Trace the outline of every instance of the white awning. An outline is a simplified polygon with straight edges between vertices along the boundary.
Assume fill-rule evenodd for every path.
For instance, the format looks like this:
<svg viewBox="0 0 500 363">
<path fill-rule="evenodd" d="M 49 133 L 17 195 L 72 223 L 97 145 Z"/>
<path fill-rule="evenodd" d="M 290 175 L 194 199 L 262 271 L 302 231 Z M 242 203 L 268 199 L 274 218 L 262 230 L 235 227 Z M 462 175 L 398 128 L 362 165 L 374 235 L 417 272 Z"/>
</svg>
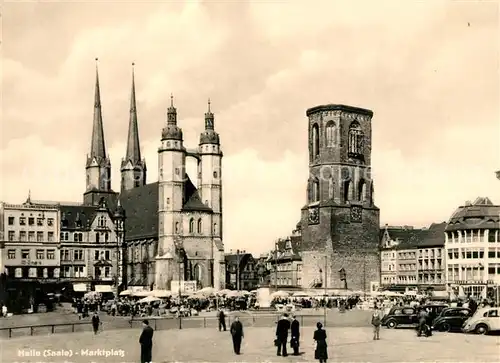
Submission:
<svg viewBox="0 0 500 363">
<path fill-rule="evenodd" d="M 85 283 L 74 283 L 73 286 L 73 290 L 76 292 L 86 292 L 88 291 L 87 284 Z"/>
<path fill-rule="evenodd" d="M 97 292 L 104 293 L 113 292 L 112 286 L 110 285 L 96 285 L 95 287 L 95 291 Z"/>
</svg>

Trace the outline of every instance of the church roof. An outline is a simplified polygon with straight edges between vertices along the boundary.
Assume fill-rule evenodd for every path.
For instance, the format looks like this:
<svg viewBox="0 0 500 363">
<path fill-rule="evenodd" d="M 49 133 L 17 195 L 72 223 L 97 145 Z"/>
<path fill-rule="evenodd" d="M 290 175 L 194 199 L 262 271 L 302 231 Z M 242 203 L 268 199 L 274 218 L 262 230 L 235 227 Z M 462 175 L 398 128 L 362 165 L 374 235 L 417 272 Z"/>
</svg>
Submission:
<svg viewBox="0 0 500 363">
<path fill-rule="evenodd" d="M 121 192 L 120 200 L 121 204 L 124 209 L 126 214 L 125 229 L 126 229 L 125 236 L 126 240 L 132 240 L 148 238 L 156 238 L 158 234 L 159 184 L 160 183 L 156 182 Z M 202 203 L 197 189 L 193 184 L 187 174 L 184 186 L 183 207 L 183 211 L 191 211 L 212 212 L 212 209 Z"/>
</svg>

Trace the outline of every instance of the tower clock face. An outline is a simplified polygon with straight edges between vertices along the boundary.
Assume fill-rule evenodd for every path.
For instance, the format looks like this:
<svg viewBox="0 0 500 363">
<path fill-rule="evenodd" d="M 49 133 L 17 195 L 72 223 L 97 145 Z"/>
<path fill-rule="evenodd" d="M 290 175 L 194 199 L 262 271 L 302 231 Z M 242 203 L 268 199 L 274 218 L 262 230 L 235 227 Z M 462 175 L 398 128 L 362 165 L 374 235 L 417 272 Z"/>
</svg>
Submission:
<svg viewBox="0 0 500 363">
<path fill-rule="evenodd" d="M 351 209 L 351 222 L 355 222 L 358 223 L 362 221 L 362 208 L 359 206 L 352 206 Z"/>
<path fill-rule="evenodd" d="M 309 224 L 318 224 L 319 222 L 319 212 L 318 208 L 310 208 L 308 211 L 308 220 Z"/>
</svg>

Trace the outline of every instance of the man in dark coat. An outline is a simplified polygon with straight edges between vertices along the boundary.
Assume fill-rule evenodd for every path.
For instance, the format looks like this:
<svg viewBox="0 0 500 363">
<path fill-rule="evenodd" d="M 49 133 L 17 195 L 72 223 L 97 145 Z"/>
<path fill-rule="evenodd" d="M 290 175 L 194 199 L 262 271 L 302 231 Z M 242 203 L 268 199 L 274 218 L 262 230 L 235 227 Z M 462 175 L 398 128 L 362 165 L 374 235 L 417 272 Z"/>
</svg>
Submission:
<svg viewBox="0 0 500 363">
<path fill-rule="evenodd" d="M 139 342 L 141 346 L 141 363 L 147 363 L 152 362 L 152 355 L 153 335 L 154 331 L 149 325 L 148 320 L 143 320 L 143 330 L 140 337 Z"/>
<path fill-rule="evenodd" d="M 218 314 L 219 322 L 219 331 L 222 331 L 222 328 L 225 332 L 226 331 L 226 327 L 225 316 L 223 309 L 220 309 Z"/>
<path fill-rule="evenodd" d="M 241 343 L 244 336 L 242 323 L 240 322 L 238 316 L 237 318 L 236 316 L 234 321 L 231 325 L 230 330 L 231 336 L 232 334 L 233 347 L 235 354 L 239 355 L 240 353 Z"/>
<path fill-rule="evenodd" d="M 293 355 L 295 356 L 299 355 L 299 351 L 300 331 L 300 324 L 295 315 L 294 314 L 291 324 L 291 346 L 293 350 Z"/>
<path fill-rule="evenodd" d="M 277 323 L 276 333 L 277 347 L 277 356 L 281 356 L 287 357 L 287 346 L 288 332 L 291 326 L 290 322 L 288 318 L 288 314 L 284 313 L 282 317 Z"/>
<path fill-rule="evenodd" d="M 97 311 L 95 311 L 93 316 L 92 317 L 92 325 L 94 334 L 97 334 L 98 332 L 99 327 L 100 323 L 100 319 L 98 315 Z"/>
</svg>

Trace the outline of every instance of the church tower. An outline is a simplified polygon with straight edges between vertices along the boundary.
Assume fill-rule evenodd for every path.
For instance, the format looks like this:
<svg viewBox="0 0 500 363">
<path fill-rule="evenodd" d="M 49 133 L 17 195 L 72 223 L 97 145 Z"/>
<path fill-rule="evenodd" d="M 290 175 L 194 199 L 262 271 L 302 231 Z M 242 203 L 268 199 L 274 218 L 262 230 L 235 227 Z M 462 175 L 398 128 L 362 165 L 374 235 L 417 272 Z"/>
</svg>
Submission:
<svg viewBox="0 0 500 363">
<path fill-rule="evenodd" d="M 132 84 L 130 102 L 130 110 L 128 136 L 126 154 L 121 163 L 121 190 L 123 191 L 128 190 L 142 186 L 146 184 L 146 161 L 141 159 L 137 114 L 135 87 L 135 79 L 134 68 L 132 68 Z M 135 67 L 133 63 L 131 67 Z"/>
<path fill-rule="evenodd" d="M 302 232 L 303 287 L 325 286 L 332 288 L 346 288 L 360 290 L 368 290 L 371 281 L 379 281 L 380 270 L 379 263 L 379 210 L 374 203 L 374 188 L 371 173 L 371 146 L 373 112 L 369 110 L 350 106 L 331 104 L 312 108 L 307 110 L 309 136 L 309 177 L 307 189 L 307 204 L 302 210 L 301 226 Z"/>
<path fill-rule="evenodd" d="M 158 215 L 159 219 L 158 232 L 158 253 L 156 259 L 156 279 L 155 284 L 157 289 L 170 289 L 170 280 L 179 280 L 179 268 L 178 253 L 182 243 L 178 236 L 183 234 L 183 224 L 182 213 L 184 194 L 184 183 L 186 176 L 185 162 L 186 158 L 186 150 L 183 145 L 183 130 L 177 126 L 177 111 L 173 103 L 173 96 L 171 96 L 171 104 L 167 112 L 167 124 L 162 131 L 161 145 L 158 150 L 159 184 L 159 207 Z"/>
<path fill-rule="evenodd" d="M 98 205 L 101 198 L 108 200 L 116 195 L 111 188 L 111 162 L 106 152 L 102 114 L 98 68 L 96 63 L 96 74 L 94 104 L 93 124 L 90 154 L 87 155 L 86 168 L 86 191 L 84 194 L 84 204 L 89 205 Z"/>
<path fill-rule="evenodd" d="M 205 130 L 200 134 L 199 151 L 200 160 L 198 174 L 199 177 L 198 182 L 200 193 L 204 204 L 213 210 L 211 227 L 213 240 L 215 245 L 222 245 L 222 174 L 222 160 L 223 154 L 221 150 L 219 134 L 215 131 L 214 124 L 214 115 L 211 111 L 211 107 L 210 100 L 208 100 L 208 109 L 205 115 Z M 217 288 L 225 288 L 225 286 L 218 286 L 217 281 L 225 281 L 225 276 L 221 277 L 224 269 L 220 262 L 216 260 L 213 267 L 214 275 L 214 285 Z"/>
</svg>

